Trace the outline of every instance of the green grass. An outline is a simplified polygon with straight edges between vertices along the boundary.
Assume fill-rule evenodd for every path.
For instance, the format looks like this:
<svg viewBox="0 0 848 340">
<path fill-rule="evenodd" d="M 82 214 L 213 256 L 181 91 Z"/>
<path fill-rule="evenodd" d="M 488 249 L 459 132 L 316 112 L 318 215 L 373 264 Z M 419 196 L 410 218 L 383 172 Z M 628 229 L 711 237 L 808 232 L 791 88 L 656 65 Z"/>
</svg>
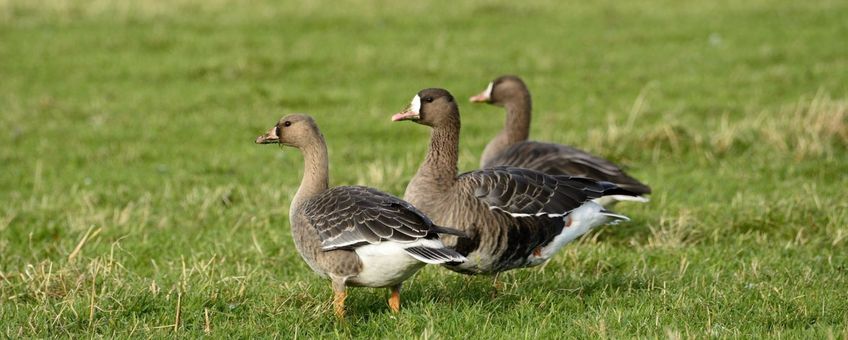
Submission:
<svg viewBox="0 0 848 340">
<path fill-rule="evenodd" d="M 471 2 L 317 1 L 286 5 L 192 0 L 135 2 L 101 0 L 92 2 L 0 0 L 0 334 L 7 337 L 88 336 L 343 337 L 409 338 L 672 337 L 848 338 L 848 43 L 848 4 L 843 1 L 646 1 L 639 5 L 615 1 Z M 287 112 L 307 112 L 316 117 L 329 143 L 333 185 L 366 184 L 399 195 L 423 158 L 429 131 L 418 125 L 388 121 L 421 87 L 447 87 L 459 98 L 471 96 L 502 72 L 522 75 L 534 94 L 533 138 L 577 145 L 626 165 L 656 191 L 650 204 L 618 206 L 633 222 L 596 231 L 566 248 L 545 267 L 506 273 L 504 290 L 492 299 L 489 278 L 468 278 L 431 266 L 406 283 L 402 313 L 393 316 L 385 305 L 385 290 L 352 289 L 346 323 L 333 319 L 329 285 L 312 274 L 293 248 L 287 217 L 289 201 L 299 183 L 302 163 L 297 151 L 252 145 L 252 140 Z M 460 170 L 474 169 L 483 147 L 503 123 L 501 109 L 464 104 Z"/>
</svg>

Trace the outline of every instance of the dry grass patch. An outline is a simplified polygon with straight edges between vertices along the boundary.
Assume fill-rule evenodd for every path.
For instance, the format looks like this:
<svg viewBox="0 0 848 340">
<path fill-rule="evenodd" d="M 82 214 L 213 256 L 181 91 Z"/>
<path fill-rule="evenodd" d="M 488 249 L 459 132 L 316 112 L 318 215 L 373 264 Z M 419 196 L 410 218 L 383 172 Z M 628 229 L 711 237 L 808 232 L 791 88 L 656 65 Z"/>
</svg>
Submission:
<svg viewBox="0 0 848 340">
<path fill-rule="evenodd" d="M 633 124 L 643 113 L 645 99 L 640 95 L 625 121 L 615 119 L 619 114 L 611 115 L 605 127 L 590 130 L 583 146 L 590 150 L 605 150 L 615 158 L 620 158 L 629 153 L 650 150 L 656 161 L 662 155 L 679 155 L 688 150 L 705 152 L 712 156 L 753 149 L 787 154 L 798 160 L 820 157 L 833 158 L 836 150 L 848 147 L 848 100 L 834 99 L 820 91 L 810 99 L 802 98 L 797 103 L 775 110 L 765 110 L 747 114 L 742 119 L 732 120 L 727 113 L 705 123 L 706 129 L 697 129 L 689 126 L 680 120 L 681 113 L 666 113 L 661 123 L 652 125 L 646 129 L 637 127 Z"/>
</svg>

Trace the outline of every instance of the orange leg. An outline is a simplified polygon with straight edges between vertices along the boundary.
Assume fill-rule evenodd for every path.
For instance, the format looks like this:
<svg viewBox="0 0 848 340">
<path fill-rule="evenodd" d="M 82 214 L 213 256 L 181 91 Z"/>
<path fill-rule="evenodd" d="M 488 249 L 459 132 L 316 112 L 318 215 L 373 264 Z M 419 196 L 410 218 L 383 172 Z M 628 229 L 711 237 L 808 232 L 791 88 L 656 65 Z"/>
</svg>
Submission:
<svg viewBox="0 0 848 340">
<path fill-rule="evenodd" d="M 400 310 L 400 290 L 401 286 L 397 284 L 397 286 L 390 288 L 391 292 L 391 295 L 388 301 L 389 306 L 391 311 L 397 314 Z"/>
<path fill-rule="evenodd" d="M 345 289 L 339 290 L 334 289 L 334 310 L 336 317 L 340 319 L 345 317 L 345 311 L 344 302 L 347 295 Z"/>
</svg>

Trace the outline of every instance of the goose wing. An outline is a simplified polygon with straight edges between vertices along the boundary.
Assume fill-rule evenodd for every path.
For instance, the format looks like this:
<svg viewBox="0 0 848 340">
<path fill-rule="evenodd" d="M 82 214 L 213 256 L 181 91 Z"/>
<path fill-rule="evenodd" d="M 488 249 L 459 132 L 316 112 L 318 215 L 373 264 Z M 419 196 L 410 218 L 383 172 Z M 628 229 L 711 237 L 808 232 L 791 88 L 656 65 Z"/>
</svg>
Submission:
<svg viewBox="0 0 848 340">
<path fill-rule="evenodd" d="M 403 243 L 409 243 L 430 235 L 433 224 L 425 215 L 408 203 L 398 198 L 371 188 L 359 186 L 344 186 L 330 189 L 305 203 L 302 213 L 316 229 L 319 235 L 323 250 L 353 247 L 364 244 L 373 244 L 385 241 L 393 241 Z"/>
<path fill-rule="evenodd" d="M 563 216 L 590 200 L 603 196 L 605 191 L 616 187 L 610 183 L 596 181 L 588 178 L 571 176 L 554 176 L 527 169 L 503 166 L 478 170 L 460 175 L 459 180 L 468 183 L 473 189 L 473 193 L 476 198 L 483 202 L 491 209 L 498 209 L 517 217 L 530 216 L 547 216 L 552 217 Z"/>
<path fill-rule="evenodd" d="M 651 188 L 626 173 L 622 168 L 610 161 L 573 147 L 558 144 L 529 141 L 515 144 L 484 164 L 484 167 L 503 166 L 511 166 L 536 170 L 551 175 L 562 175 L 581 176 L 614 183 L 633 192 L 640 194 L 647 194 L 651 193 Z"/>
</svg>

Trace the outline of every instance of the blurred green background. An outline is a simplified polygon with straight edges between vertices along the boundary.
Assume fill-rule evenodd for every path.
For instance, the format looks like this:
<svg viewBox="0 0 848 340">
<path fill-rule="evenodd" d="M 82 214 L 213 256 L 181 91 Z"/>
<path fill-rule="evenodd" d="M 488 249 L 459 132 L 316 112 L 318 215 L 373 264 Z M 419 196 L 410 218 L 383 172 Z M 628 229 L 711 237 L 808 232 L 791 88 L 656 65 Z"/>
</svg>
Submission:
<svg viewBox="0 0 848 340">
<path fill-rule="evenodd" d="M 848 3 L 841 1 L 645 1 L 641 2 L 517 1 L 312 1 L 281 3 L 270 1 L 34 1 L 0 0 L 0 331 L 6 337 L 102 336 L 365 337 L 396 338 L 681 337 L 848 337 L 848 178 L 848 43 Z M 393 316 L 386 307 L 384 290 L 353 289 L 346 323 L 332 318 L 329 285 L 312 274 L 294 250 L 289 232 L 288 204 L 300 180 L 302 161 L 296 150 L 253 145 L 253 139 L 287 113 L 306 112 L 316 117 L 330 148 L 332 185 L 365 184 L 399 195 L 424 156 L 429 132 L 419 125 L 389 121 L 423 87 L 445 87 L 460 99 L 463 124 L 460 171 L 475 169 L 484 144 L 503 126 L 502 109 L 463 102 L 504 72 L 522 76 L 535 99 L 531 138 L 574 145 L 614 160 L 655 189 L 649 205 L 621 204 L 618 210 L 634 219 L 629 223 L 602 229 L 567 247 L 547 266 L 504 274 L 505 289 L 492 298 L 490 278 L 466 278 L 436 267 L 428 268 L 406 284 L 402 313 Z"/>
</svg>

